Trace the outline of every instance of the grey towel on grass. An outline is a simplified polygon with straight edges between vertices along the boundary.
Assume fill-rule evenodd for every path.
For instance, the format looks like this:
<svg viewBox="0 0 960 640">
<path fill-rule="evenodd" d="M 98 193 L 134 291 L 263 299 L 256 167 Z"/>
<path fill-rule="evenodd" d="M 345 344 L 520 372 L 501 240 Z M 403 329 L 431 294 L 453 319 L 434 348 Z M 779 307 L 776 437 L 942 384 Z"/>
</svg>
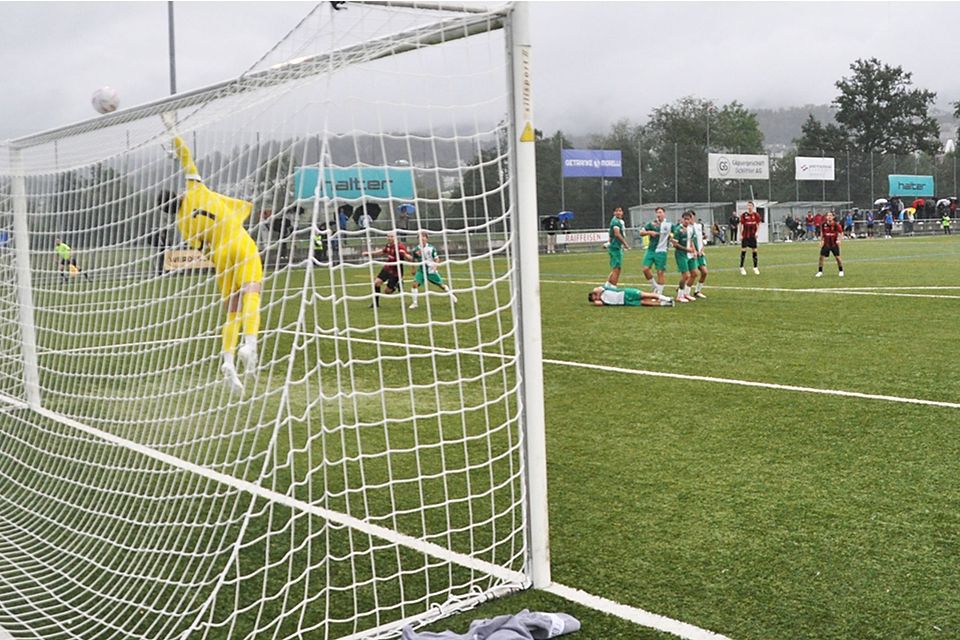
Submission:
<svg viewBox="0 0 960 640">
<path fill-rule="evenodd" d="M 487 620 L 475 620 L 464 635 L 452 631 L 415 633 L 411 627 L 405 627 L 402 631 L 402 640 L 546 640 L 578 631 L 581 625 L 577 619 L 565 613 L 546 613 L 523 610 L 515 615 L 503 615 Z"/>
</svg>

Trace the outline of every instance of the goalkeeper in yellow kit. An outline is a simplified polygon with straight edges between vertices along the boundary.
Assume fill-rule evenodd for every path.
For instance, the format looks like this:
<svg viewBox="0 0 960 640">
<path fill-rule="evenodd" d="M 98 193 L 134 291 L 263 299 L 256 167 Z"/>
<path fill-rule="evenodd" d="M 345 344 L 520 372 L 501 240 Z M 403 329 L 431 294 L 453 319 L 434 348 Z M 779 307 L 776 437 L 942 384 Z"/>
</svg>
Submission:
<svg viewBox="0 0 960 640">
<path fill-rule="evenodd" d="M 186 191 L 178 197 L 165 197 L 164 209 L 176 216 L 177 226 L 186 243 L 192 248 L 199 250 L 214 264 L 217 283 L 227 312 L 227 319 L 222 330 L 222 359 L 221 370 L 227 383 L 234 392 L 242 392 L 243 385 L 238 376 L 234 356 L 234 349 L 248 374 L 254 373 L 257 366 L 257 338 L 260 321 L 260 293 L 263 274 L 262 263 L 255 243 L 242 225 L 252 211 L 252 203 L 213 192 L 203 184 L 189 149 L 179 135 L 174 136 L 175 151 L 185 173 Z M 241 329 L 244 343 L 237 349 Z"/>
</svg>

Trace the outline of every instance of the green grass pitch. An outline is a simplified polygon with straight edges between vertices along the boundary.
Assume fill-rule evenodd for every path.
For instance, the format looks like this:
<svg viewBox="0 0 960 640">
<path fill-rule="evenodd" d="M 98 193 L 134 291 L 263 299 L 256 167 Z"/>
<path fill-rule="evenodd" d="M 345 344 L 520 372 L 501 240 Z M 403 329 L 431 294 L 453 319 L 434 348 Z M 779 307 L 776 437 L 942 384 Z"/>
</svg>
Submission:
<svg viewBox="0 0 960 640">
<path fill-rule="evenodd" d="M 839 639 L 942 638 L 960 635 L 960 614 L 954 595 L 960 587 L 960 485 L 955 472 L 960 450 L 960 410 L 881 401 L 624 374 L 546 364 L 545 372 L 553 578 L 558 582 L 740 639 Z M 831 257 L 823 277 L 815 280 L 817 248 L 814 242 L 760 246 L 760 276 L 739 274 L 739 247 L 708 249 L 707 300 L 671 308 L 591 308 L 584 293 L 608 273 L 604 253 L 543 256 L 541 262 L 544 355 L 547 359 L 954 402 L 960 401 L 960 342 L 956 337 L 960 285 L 954 277 L 960 251 L 956 238 L 889 239 L 844 242 L 845 278 L 839 279 Z M 463 629 L 473 617 L 509 612 L 525 607 L 565 608 L 583 619 L 583 638 L 671 638 L 542 594 L 524 593 L 433 626 Z M 640 251 L 626 252 L 622 285 L 641 286 Z M 865 288 L 862 295 L 801 290 Z M 667 294 L 675 290 L 676 273 L 669 273 Z"/>
<path fill-rule="evenodd" d="M 737 247 L 710 248 L 707 300 L 671 308 L 594 308 L 584 293 L 607 277 L 605 252 L 543 256 L 540 260 L 553 580 L 735 638 L 883 639 L 960 637 L 960 554 L 959 409 L 571 367 L 566 362 L 951 402 L 959 400 L 956 269 L 960 245 L 953 237 L 847 241 L 843 247 L 846 277 L 839 279 L 831 257 L 822 279 L 815 279 L 817 248 L 813 243 L 760 246 L 760 275 L 739 275 Z M 459 303 L 482 315 L 481 321 L 457 324 L 441 296 L 406 316 L 414 326 L 378 328 L 365 300 L 329 302 L 323 286 L 303 322 L 329 337 L 294 346 L 292 332 L 273 332 L 261 351 L 296 382 L 286 390 L 268 375 L 256 381 L 261 404 L 213 414 L 220 314 L 212 284 L 196 278 L 168 279 L 143 288 L 47 282 L 38 296 L 42 380 L 52 409 L 92 417 L 92 425 L 251 480 L 262 463 L 272 464 L 271 487 L 307 500 L 309 481 L 328 490 L 325 506 L 393 526 L 501 562 L 517 553 L 514 539 L 517 443 L 510 429 L 479 439 L 487 424 L 505 423 L 516 410 L 509 400 L 480 409 L 482 399 L 509 395 L 516 373 L 497 354 L 512 354 L 514 341 L 496 313 L 510 298 L 501 262 L 489 262 L 474 278 L 496 283 Z M 98 512 L 97 497 L 113 493 L 109 475 L 97 477 L 98 464 L 113 470 L 138 463 L 62 426 L 46 425 L 44 433 L 63 433 L 65 445 L 25 461 L 12 496 L 0 502 L 0 522 L 11 522 L 23 506 L 56 516 L 68 498 L 84 508 L 83 535 L 63 542 L 79 555 L 105 522 L 129 521 L 108 533 L 112 544 L 209 549 L 218 568 L 228 561 L 220 543 L 236 533 L 247 503 L 152 464 L 142 471 L 141 492 L 162 496 L 164 484 L 193 487 L 205 500 L 181 500 L 169 510 L 184 521 L 211 519 L 216 527 L 189 529 L 158 511 L 153 537 L 136 530 L 137 514 Z M 298 521 L 298 532 L 277 536 L 267 557 L 282 558 L 253 590 L 217 607 L 250 606 L 294 575 L 291 588 L 265 603 L 261 618 L 287 611 L 267 636 L 371 608 L 348 592 L 322 606 L 321 589 L 299 571 L 325 553 L 346 554 L 372 542 L 331 529 L 316 548 L 303 537 L 305 518 L 257 504 L 247 535 Z M 430 627 L 465 630 L 471 619 L 526 609 L 567 610 L 585 623 L 580 637 L 600 640 L 670 637 L 533 590 L 487 604 Z M 384 547 L 362 555 L 349 569 L 328 568 L 335 585 L 370 576 L 372 568 L 411 567 L 405 600 L 420 604 L 427 582 L 458 584 L 469 578 Z M 303 274 L 282 270 L 266 281 L 264 326 L 294 327 Z M 270 460 L 261 455 L 269 435 L 248 430 L 283 403 L 289 406 Z M 432 504 L 466 496 L 468 487 L 483 498 L 391 520 L 382 515 L 425 499 Z M 444 537 L 445 518 L 465 516 L 496 521 L 498 534 L 466 531 Z M 483 351 L 494 356 L 426 354 L 409 366 L 404 342 Z M 408 447 L 415 441 L 431 446 L 419 461 L 397 455 L 392 468 L 359 454 Z M 322 412 L 325 424 L 390 425 L 308 438 L 303 424 Z M 408 480 L 392 497 L 372 490 L 364 501 L 349 488 L 391 476 Z M 39 495 L 56 474 L 101 490 L 67 497 L 58 489 Z M 640 274 L 641 251 L 626 252 L 621 285 L 646 287 Z M 16 423 L 0 452 L 32 450 L 31 428 Z M 80 582 L 102 591 L 119 619 L 135 610 L 109 600 L 112 586 L 89 571 Z M 250 576 L 265 556 L 264 544 L 250 544 L 238 558 L 240 570 Z M 324 372 L 338 371 L 337 360 L 350 359 L 355 379 L 306 376 L 322 362 Z M 378 313 L 380 325 L 401 321 L 400 299 L 391 297 Z M 167 580 L 197 572 L 196 564 L 161 568 L 158 555 L 154 574 Z M 199 409 L 189 425 L 168 417 L 168 403 Z M 194 336 L 171 349 L 128 344 Z M 362 296 L 366 273 L 358 269 L 344 291 Z M 166 603 L 164 588 L 139 585 L 144 598 Z M 255 608 L 222 637 L 248 633 Z M 311 476 L 320 458 L 337 461 L 323 478 Z M 413 482 L 413 478 L 454 469 L 446 481 Z M 492 450 L 504 454 L 496 464 L 472 468 Z M 0 567 L 0 579 L 24 580 L 16 568 Z M 465 405 L 479 407 L 465 418 L 445 413 Z M 70 316 L 85 303 L 90 311 L 79 325 Z M 90 397 L 89 390 L 109 387 L 111 400 Z M 442 380 L 471 380 L 461 385 L 433 384 L 435 370 Z M 357 402 L 330 399 L 348 387 Z M 409 414 L 412 405 L 422 414 L 416 421 L 390 419 Z M 416 398 L 398 388 L 424 383 Z M 305 600 L 302 609 L 283 604 L 283 598 Z M 78 450 L 86 452 L 84 465 L 69 462 Z M 307 531 L 323 531 L 323 523 L 311 518 Z M 461 266 L 453 271 L 453 285 L 467 274 Z M 673 293 L 677 274 L 669 272 L 667 293 Z M 348 321 L 353 334 L 331 334 Z M 406 613 L 394 606 L 384 619 Z"/>
</svg>

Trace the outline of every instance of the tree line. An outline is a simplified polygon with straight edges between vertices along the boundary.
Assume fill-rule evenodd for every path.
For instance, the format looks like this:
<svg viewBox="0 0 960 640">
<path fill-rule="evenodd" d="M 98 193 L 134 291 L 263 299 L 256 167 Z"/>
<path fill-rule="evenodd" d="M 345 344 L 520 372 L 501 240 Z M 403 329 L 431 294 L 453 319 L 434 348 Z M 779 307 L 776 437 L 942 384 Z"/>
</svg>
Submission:
<svg viewBox="0 0 960 640">
<path fill-rule="evenodd" d="M 561 150 L 576 146 L 562 130 L 549 135 L 537 132 L 538 206 L 541 215 L 567 210 L 576 211 L 575 226 L 593 226 L 605 220 L 606 212 L 599 211 L 602 187 L 607 208 L 655 202 L 731 202 L 752 196 L 780 201 L 803 200 L 851 201 L 857 207 L 869 207 L 877 197 L 887 196 L 887 174 L 896 173 L 934 175 L 939 195 L 956 195 L 957 161 L 955 152 L 943 153 L 939 125 L 931 112 L 937 93 L 913 85 L 912 74 L 874 58 L 856 60 L 850 66 L 850 73 L 835 82 L 838 93 L 832 103 L 836 110 L 835 122 L 824 122 L 810 114 L 789 151 L 771 159 L 771 180 L 757 181 L 707 180 L 707 152 L 765 154 L 764 140 L 755 114 L 736 101 L 724 104 L 692 96 L 655 108 L 644 125 L 626 119 L 615 123 L 607 133 L 588 137 L 589 148 L 621 150 L 623 178 L 609 179 L 602 186 L 600 178 L 561 179 Z M 833 157 L 837 173 L 833 182 L 796 182 L 794 176 L 796 156 Z M 960 118 L 960 101 L 953 104 L 956 117 Z"/>
</svg>

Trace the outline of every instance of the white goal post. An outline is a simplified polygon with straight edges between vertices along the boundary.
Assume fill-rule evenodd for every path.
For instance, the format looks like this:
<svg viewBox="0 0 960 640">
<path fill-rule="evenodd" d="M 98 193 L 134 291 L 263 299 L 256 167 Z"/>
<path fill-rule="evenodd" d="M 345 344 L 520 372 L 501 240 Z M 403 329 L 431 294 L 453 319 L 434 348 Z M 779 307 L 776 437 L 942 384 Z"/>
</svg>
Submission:
<svg viewBox="0 0 960 640">
<path fill-rule="evenodd" d="M 527 3 L 492 5 L 396 1 L 319 3 L 285 38 L 238 78 L 0 144 L 0 528 L 0 637 L 83 638 L 388 638 L 513 591 L 550 585 L 531 58 Z"/>
</svg>

